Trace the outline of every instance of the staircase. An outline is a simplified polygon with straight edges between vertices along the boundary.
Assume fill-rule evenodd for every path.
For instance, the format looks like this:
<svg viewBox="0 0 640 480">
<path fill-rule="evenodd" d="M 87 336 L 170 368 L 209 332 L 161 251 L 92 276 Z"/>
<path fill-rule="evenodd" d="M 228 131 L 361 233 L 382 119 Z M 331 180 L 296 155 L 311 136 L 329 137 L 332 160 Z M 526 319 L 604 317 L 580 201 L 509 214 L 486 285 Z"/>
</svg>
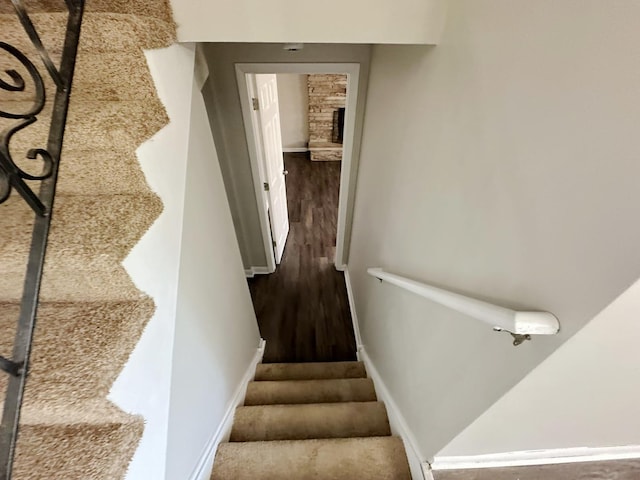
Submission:
<svg viewBox="0 0 640 480">
<path fill-rule="evenodd" d="M 12 480 L 88 479 L 121 480 L 145 430 L 143 418 L 122 411 L 107 399 L 109 390 L 129 357 L 154 309 L 154 302 L 137 289 L 120 263 L 162 211 L 160 199 L 148 188 L 134 150 L 169 121 L 149 73 L 143 49 L 162 47 L 172 43 L 176 31 L 166 0 L 137 0 L 131 1 L 87 0 L 79 47 L 56 196 L 27 385 L 24 398 Z M 0 208 L 0 352 L 10 354 L 19 307 L 34 214 L 15 192 Z M 45 46 L 57 64 L 66 23 L 64 0 L 44 0 L 25 4 Z M 35 60 L 39 59 L 8 1 L 0 3 L 0 40 L 8 42 Z M 37 121 L 14 138 L 11 145 L 17 155 L 45 144 L 49 121 L 46 108 Z M 23 110 L 33 99 L 0 89 L 2 108 Z M 42 65 L 38 66 L 50 96 L 54 86 Z M 0 394 L 4 394 L 6 375 L 1 375 Z"/>
<path fill-rule="evenodd" d="M 367 378 L 363 362 L 323 363 L 259 364 L 256 370 L 255 380 L 248 385 L 244 405 L 237 409 L 229 441 L 220 445 L 215 458 L 211 480 L 307 480 L 344 480 L 365 479 L 372 480 L 411 480 L 411 475 L 401 438 L 392 436 L 384 403 L 377 401 L 372 379 Z"/>
</svg>

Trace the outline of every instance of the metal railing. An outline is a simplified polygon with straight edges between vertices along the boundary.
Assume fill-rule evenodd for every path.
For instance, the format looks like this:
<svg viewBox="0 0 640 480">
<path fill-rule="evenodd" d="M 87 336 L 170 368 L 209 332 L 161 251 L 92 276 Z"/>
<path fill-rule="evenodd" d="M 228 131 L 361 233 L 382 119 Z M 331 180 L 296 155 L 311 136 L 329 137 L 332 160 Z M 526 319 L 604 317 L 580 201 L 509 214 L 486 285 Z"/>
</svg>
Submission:
<svg viewBox="0 0 640 480">
<path fill-rule="evenodd" d="M 0 90 L 7 92 L 24 92 L 28 85 L 34 89 L 31 108 L 26 112 L 10 112 L 11 102 L 0 103 L 0 116 L 12 124 L 0 133 L 0 204 L 6 202 L 13 193 L 19 195 L 33 210 L 35 216 L 17 327 L 11 358 L 0 357 L 0 368 L 8 377 L 0 430 L 0 480 L 10 480 L 20 418 L 20 413 L 28 370 L 33 334 L 36 323 L 39 293 L 52 211 L 66 119 L 84 6 L 84 0 L 64 0 L 66 9 L 55 15 L 66 15 L 66 29 L 59 66 L 55 64 L 25 6 L 21 0 L 11 0 L 19 22 L 32 44 L 35 58 L 31 60 L 26 53 L 2 41 L 0 32 L 0 50 L 5 52 L 2 58 L 10 58 L 14 65 L 0 65 Z M 40 174 L 28 173 L 15 162 L 9 149 L 14 134 L 36 123 L 45 106 L 52 104 L 46 148 L 35 146 L 26 152 L 26 159 L 42 161 L 43 167 Z M 42 63 L 54 86 L 51 92 L 47 92 L 47 86 L 36 64 Z M 39 181 L 39 192 L 34 191 L 30 186 Z M 29 73 L 27 79 L 20 71 Z M 48 105 L 48 93 L 52 97 Z"/>
<path fill-rule="evenodd" d="M 463 295 L 385 271 L 381 268 L 368 268 L 367 273 L 379 279 L 404 289 L 454 310 L 491 325 L 495 331 L 505 331 L 513 336 L 513 345 L 517 346 L 530 339 L 532 335 L 553 335 L 559 332 L 560 326 L 557 318 L 552 313 L 541 311 L 517 311 Z"/>
</svg>

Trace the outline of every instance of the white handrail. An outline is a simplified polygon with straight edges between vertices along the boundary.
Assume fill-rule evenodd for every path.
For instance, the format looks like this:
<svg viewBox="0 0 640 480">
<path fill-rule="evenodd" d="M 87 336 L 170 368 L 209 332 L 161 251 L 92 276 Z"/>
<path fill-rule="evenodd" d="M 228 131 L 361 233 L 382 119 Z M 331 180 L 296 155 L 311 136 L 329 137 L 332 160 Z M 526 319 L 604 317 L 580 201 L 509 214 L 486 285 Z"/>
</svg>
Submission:
<svg viewBox="0 0 640 480">
<path fill-rule="evenodd" d="M 377 278 L 397 286 L 459 312 L 488 323 L 497 330 L 504 330 L 517 335 L 550 335 L 558 333 L 560 328 L 558 320 L 552 313 L 539 311 L 516 311 L 439 288 L 404 277 L 384 271 L 382 268 L 369 268 L 366 272 Z"/>
</svg>

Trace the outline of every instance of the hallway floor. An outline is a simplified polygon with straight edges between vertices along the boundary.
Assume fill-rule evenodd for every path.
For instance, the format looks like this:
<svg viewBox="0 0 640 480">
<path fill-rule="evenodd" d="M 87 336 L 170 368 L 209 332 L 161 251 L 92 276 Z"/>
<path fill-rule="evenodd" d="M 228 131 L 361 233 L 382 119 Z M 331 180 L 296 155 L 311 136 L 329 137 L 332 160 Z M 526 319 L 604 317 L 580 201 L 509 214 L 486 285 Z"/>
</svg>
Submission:
<svg viewBox="0 0 640 480">
<path fill-rule="evenodd" d="M 443 470 L 434 472 L 434 480 L 563 480 L 567 479 L 574 480 L 637 480 L 640 476 L 640 461 L 636 459 L 620 459 L 616 460 L 569 463 L 509 467 L 457 470 Z"/>
<path fill-rule="evenodd" d="M 334 262 L 340 175 L 340 162 L 311 162 L 305 153 L 285 153 L 285 168 L 290 172 L 286 179 L 290 226 L 290 230 L 282 261 L 273 274 L 257 276 L 248 280 L 261 334 L 267 342 L 263 361 L 267 363 L 280 362 L 345 361 L 356 360 L 355 341 L 343 273 L 335 270 Z"/>
</svg>

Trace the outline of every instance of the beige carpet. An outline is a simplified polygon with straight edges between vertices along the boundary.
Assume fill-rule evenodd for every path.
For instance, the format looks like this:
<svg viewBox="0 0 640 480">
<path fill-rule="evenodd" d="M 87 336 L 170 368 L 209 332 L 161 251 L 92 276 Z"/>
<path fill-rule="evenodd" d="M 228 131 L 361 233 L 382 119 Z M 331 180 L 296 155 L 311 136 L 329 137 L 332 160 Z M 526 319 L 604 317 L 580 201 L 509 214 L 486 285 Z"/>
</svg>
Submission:
<svg viewBox="0 0 640 480">
<path fill-rule="evenodd" d="M 265 364 L 257 366 L 255 381 L 249 383 L 245 405 L 237 408 L 229 442 L 220 445 L 215 458 L 211 480 L 407 480 L 411 479 L 405 451 L 401 439 L 392 436 L 384 403 L 377 401 L 373 386 L 361 362 L 337 362 L 333 363 Z"/>
<path fill-rule="evenodd" d="M 88 479 L 122 479 L 144 429 L 143 419 L 123 413 L 105 398 L 138 341 L 154 309 L 153 301 L 136 289 L 120 263 L 162 211 L 161 200 L 147 187 L 134 150 L 168 122 L 167 114 L 157 96 L 142 50 L 171 45 L 176 32 L 166 0 L 87 0 L 63 152 L 29 376 L 23 407 L 13 480 Z M 33 214 L 15 192 L 6 204 L 0 205 L 0 353 L 7 354 L 13 342 Z M 59 59 L 65 23 L 62 0 L 25 1 L 45 45 L 55 59 Z M 0 39 L 15 46 L 37 59 L 8 1 L 0 3 Z M 15 136 L 10 149 L 15 158 L 23 158 L 27 148 L 43 146 L 48 127 L 47 108 L 37 123 Z M 20 110 L 32 100 L 29 92 L 16 96 L 0 90 L 2 108 Z M 53 91 L 52 83 L 41 68 L 51 99 Z"/>
</svg>

